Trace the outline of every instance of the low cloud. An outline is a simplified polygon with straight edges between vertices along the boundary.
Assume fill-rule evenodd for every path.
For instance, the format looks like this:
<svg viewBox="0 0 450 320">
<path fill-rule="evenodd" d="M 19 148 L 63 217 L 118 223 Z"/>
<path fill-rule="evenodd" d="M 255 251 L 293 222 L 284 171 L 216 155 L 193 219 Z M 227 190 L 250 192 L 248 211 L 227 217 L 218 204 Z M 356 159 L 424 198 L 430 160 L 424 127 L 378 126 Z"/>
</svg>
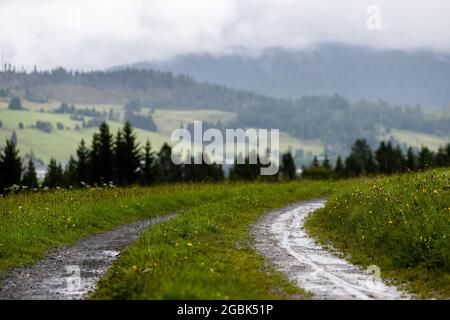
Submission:
<svg viewBox="0 0 450 320">
<path fill-rule="evenodd" d="M 60 65 L 70 68 L 94 69 L 146 60 L 163 60 L 178 54 L 200 52 L 208 52 L 214 54 L 224 54 L 237 51 L 253 54 L 270 47 L 307 49 L 324 42 L 339 42 L 354 45 L 363 45 L 375 48 L 393 48 L 411 50 L 423 48 L 450 53 L 450 2 L 443 0 L 426 1 L 412 0 L 384 0 L 375 2 L 362 0 L 322 1 L 314 0 L 191 0 L 187 1 L 171 0 L 131 0 L 127 2 L 116 0 L 43 0 L 37 1 L 13 0 L 3 0 L 0 4 L 0 51 L 8 61 L 18 66 L 48 68 Z"/>
</svg>

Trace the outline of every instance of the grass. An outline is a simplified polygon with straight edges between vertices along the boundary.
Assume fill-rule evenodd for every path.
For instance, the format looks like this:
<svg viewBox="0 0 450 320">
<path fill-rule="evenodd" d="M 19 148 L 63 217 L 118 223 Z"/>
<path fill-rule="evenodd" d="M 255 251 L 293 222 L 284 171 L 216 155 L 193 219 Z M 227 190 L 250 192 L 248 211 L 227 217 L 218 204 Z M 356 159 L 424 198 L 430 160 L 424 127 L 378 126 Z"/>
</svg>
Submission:
<svg viewBox="0 0 450 320">
<path fill-rule="evenodd" d="M 99 130 L 95 128 L 82 129 L 78 131 L 74 129 L 77 124 L 81 127 L 81 122 L 72 120 L 68 114 L 54 114 L 29 111 L 20 111 L 0 109 L 0 119 L 4 125 L 0 130 L 0 147 L 3 146 L 5 140 L 10 137 L 13 130 L 15 130 L 18 140 L 18 147 L 22 156 L 32 150 L 37 158 L 42 160 L 47 163 L 51 157 L 61 160 L 68 160 L 70 156 L 74 154 L 82 138 L 85 139 L 88 144 L 90 144 L 93 134 Z M 152 132 L 140 129 L 135 129 L 139 140 L 143 145 L 149 139 L 154 149 L 159 150 L 163 143 L 169 140 L 166 136 L 156 132 Z M 26 127 L 32 124 L 35 124 L 37 120 L 48 121 L 52 123 L 54 128 L 51 133 L 44 132 L 40 130 Z M 117 122 L 109 122 L 111 131 L 114 135 L 123 125 Z M 62 122 L 66 128 L 63 130 L 56 130 L 56 122 Z M 19 122 L 23 122 L 25 129 L 18 129 Z"/>
<path fill-rule="evenodd" d="M 249 228 L 262 214 L 268 210 L 294 202 L 328 194 L 337 187 L 339 183 L 315 182 L 295 182 L 274 184 L 258 183 L 234 185 L 228 189 L 229 196 L 217 201 L 208 201 L 184 213 L 175 219 L 156 226 L 146 231 L 138 241 L 129 247 L 101 282 L 93 296 L 96 299 L 272 299 L 305 297 L 305 293 L 295 288 L 281 275 L 275 272 L 267 263 L 262 256 L 253 250 Z"/>
<path fill-rule="evenodd" d="M 225 187 L 180 185 L 178 186 L 164 186 L 145 188 L 106 188 L 75 190 L 62 190 L 6 196 L 0 200 L 0 272 L 17 265 L 31 263 L 40 258 L 51 248 L 71 243 L 86 235 L 107 230 L 119 225 L 136 220 L 175 211 L 188 209 L 204 202 L 218 200 L 219 192 L 210 192 L 215 189 L 221 190 L 221 198 L 227 194 Z"/>
<path fill-rule="evenodd" d="M 49 249 L 70 244 L 87 235 L 105 231 L 129 222 L 175 211 L 184 212 L 172 221 L 151 228 L 139 242 L 132 246 L 116 266 L 110 276 L 123 277 L 119 283 L 104 281 L 97 297 L 108 298 L 166 297 L 251 298 L 277 298 L 305 296 L 302 291 L 294 287 L 281 275 L 274 272 L 261 256 L 251 249 L 248 227 L 266 210 L 292 202 L 327 194 L 337 187 L 336 183 L 318 182 L 269 183 L 182 185 L 124 188 L 89 188 L 77 190 L 60 190 L 12 195 L 0 199 L 0 274 L 4 274 L 9 268 L 35 262 L 46 254 Z M 158 276 L 152 288 L 147 286 L 148 277 Z M 142 282 L 130 284 L 140 275 Z M 148 272 L 149 264 L 153 265 L 154 272 Z M 109 291 L 109 286 L 123 286 Z M 134 272 L 129 273 L 130 263 Z M 160 292 L 152 292 L 156 287 Z"/>
<path fill-rule="evenodd" d="M 30 111 L 7 110 L 5 105 L 1 106 L 0 100 L 0 118 L 3 126 L 0 130 L 0 149 L 3 145 L 5 140 L 11 136 L 13 129 L 18 137 L 18 147 L 22 156 L 33 150 L 36 157 L 47 163 L 52 157 L 59 161 L 68 160 L 74 153 L 82 138 L 90 144 L 93 133 L 99 130 L 92 128 L 75 130 L 76 125 L 81 126 L 81 122 L 70 119 L 70 114 L 56 114 L 37 111 L 45 104 L 32 103 L 24 100 L 23 105 Z M 135 129 L 141 145 L 145 144 L 146 140 L 150 140 L 154 149 L 158 151 L 165 141 L 171 145 L 175 143 L 170 141 L 170 135 L 173 129 L 179 128 L 181 123 L 185 124 L 193 120 L 201 120 L 214 122 L 220 119 L 224 123 L 235 117 L 233 113 L 210 110 L 166 110 L 156 109 L 154 116 L 159 132 L 152 132 L 140 129 Z M 323 145 L 317 141 L 300 140 L 280 131 L 280 148 L 283 153 L 290 148 L 294 150 L 301 149 L 306 153 L 310 152 L 315 155 L 323 153 Z M 50 122 L 54 128 L 50 134 L 37 129 L 27 127 L 35 124 L 38 120 Z M 122 124 L 118 122 L 109 121 L 111 131 L 115 134 Z M 97 110 L 113 108 L 122 108 L 118 105 L 104 105 L 95 105 Z M 43 110 L 47 111 L 60 104 L 53 101 Z M 65 125 L 65 130 L 57 130 L 55 125 L 59 122 Z M 18 129 L 20 121 L 24 124 L 25 129 Z M 77 108 L 92 107 L 88 105 L 76 105 Z"/>
<path fill-rule="evenodd" d="M 427 146 L 430 150 L 437 151 L 439 147 L 446 145 L 450 141 L 450 137 L 440 137 L 435 135 L 422 133 L 411 131 L 404 130 L 392 129 L 389 134 L 385 134 L 382 138 L 388 141 L 390 137 L 392 137 L 400 142 L 412 147 L 419 148 L 423 146 Z"/>
<path fill-rule="evenodd" d="M 392 279 L 423 298 L 435 297 L 449 299 L 450 293 L 450 169 L 429 171 L 424 173 L 412 173 L 382 178 L 375 181 L 366 181 L 353 186 L 349 186 L 328 202 L 325 208 L 310 216 L 306 223 L 307 229 L 324 244 L 330 243 L 338 249 L 349 255 L 352 262 L 363 266 L 378 265 L 381 269 L 384 278 Z"/>
</svg>

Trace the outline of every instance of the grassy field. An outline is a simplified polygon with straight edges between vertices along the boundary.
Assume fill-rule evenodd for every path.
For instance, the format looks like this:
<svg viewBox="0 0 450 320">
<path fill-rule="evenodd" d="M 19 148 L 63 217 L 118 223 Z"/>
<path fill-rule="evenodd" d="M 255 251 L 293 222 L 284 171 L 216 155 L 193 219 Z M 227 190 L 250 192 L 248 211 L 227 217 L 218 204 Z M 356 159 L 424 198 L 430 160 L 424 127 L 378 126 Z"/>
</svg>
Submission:
<svg viewBox="0 0 450 320">
<path fill-rule="evenodd" d="M 288 284 L 280 274 L 274 272 L 260 255 L 253 250 L 249 233 L 249 228 L 263 212 L 288 203 L 315 197 L 330 193 L 336 187 L 335 183 L 298 182 L 268 185 L 264 183 L 237 185 L 230 189 L 233 195 L 216 202 L 205 203 L 185 213 L 176 219 L 157 226 L 146 231 L 139 241 L 130 246 L 101 282 L 93 298 L 100 299 L 252 299 L 295 298 L 302 297 L 301 293 Z"/>
<path fill-rule="evenodd" d="M 95 128 L 82 129 L 78 131 L 74 129 L 77 124 L 81 126 L 81 123 L 70 119 L 70 116 L 66 114 L 54 114 L 28 111 L 0 110 L 0 119 L 3 123 L 3 127 L 0 131 L 0 145 L 3 145 L 5 140 L 10 137 L 13 130 L 15 131 L 18 139 L 18 147 L 22 156 L 32 150 L 37 158 L 41 159 L 47 163 L 51 157 L 61 160 L 66 160 L 75 153 L 77 147 L 83 138 L 90 145 L 93 133 L 99 130 Z M 161 134 L 140 129 L 135 129 L 139 140 L 143 145 L 148 138 L 151 141 L 153 148 L 158 149 L 169 139 Z M 30 124 L 35 124 L 37 120 L 52 122 L 54 128 L 51 133 L 32 128 L 27 128 Z M 109 122 L 110 128 L 114 135 L 123 125 L 117 122 Z M 56 122 L 62 122 L 66 128 L 63 130 L 56 130 Z M 19 122 L 23 122 L 25 129 L 18 129 Z"/>
<path fill-rule="evenodd" d="M 5 139 L 9 138 L 14 130 L 18 138 L 18 146 L 23 156 L 32 150 L 37 158 L 47 163 L 52 156 L 60 161 L 67 160 L 73 155 L 81 139 L 85 139 L 89 145 L 93 134 L 98 129 L 94 128 L 75 130 L 77 125 L 81 128 L 81 122 L 70 119 L 70 114 L 56 114 L 45 112 L 39 112 L 41 106 L 46 112 L 59 106 L 58 102 L 52 102 L 47 105 L 25 101 L 23 105 L 30 111 L 7 110 L 7 101 L 0 101 L 0 116 L 3 126 L 0 130 L 0 148 L 4 143 Z M 201 120 L 211 122 L 215 122 L 220 119 L 223 124 L 235 117 L 233 113 L 210 110 L 166 110 L 156 109 L 153 116 L 159 132 L 152 132 L 136 128 L 137 137 L 143 146 L 148 138 L 155 150 L 159 150 L 164 142 L 174 145 L 169 138 L 173 129 L 194 120 Z M 294 150 L 303 149 L 305 153 L 309 152 L 314 155 L 320 155 L 324 149 L 323 145 L 317 141 L 305 141 L 294 138 L 281 131 L 280 136 L 280 148 L 283 153 L 290 148 Z M 38 120 L 52 123 L 54 129 L 50 134 L 37 129 L 29 128 L 29 126 L 34 125 Z M 122 110 L 120 105 L 95 105 L 97 110 L 108 110 L 113 107 L 117 110 Z M 118 122 L 110 121 L 109 124 L 114 135 L 122 125 Z M 57 130 L 55 125 L 59 122 L 64 125 L 65 130 Z M 75 105 L 79 108 L 92 107 L 92 105 Z M 24 124 L 24 129 L 18 129 L 20 121 Z"/>
<path fill-rule="evenodd" d="M 375 264 L 380 267 L 383 276 L 404 284 L 408 289 L 424 298 L 431 297 L 450 298 L 450 169 L 430 171 L 425 173 L 399 175 L 361 183 L 357 185 L 350 185 L 327 203 L 326 208 L 310 216 L 306 226 L 312 235 L 325 244 L 330 243 L 350 256 L 352 262 L 366 266 Z"/>
<path fill-rule="evenodd" d="M 412 147 L 419 148 L 426 145 L 430 150 L 437 151 L 439 147 L 443 146 L 450 142 L 450 137 L 441 137 L 434 135 L 416 132 L 404 130 L 392 129 L 390 133 L 385 135 L 380 138 L 382 139 L 389 140 L 390 137 L 392 137 L 398 141 Z"/>
<path fill-rule="evenodd" d="M 291 285 L 282 275 L 275 273 L 260 255 L 251 249 L 248 231 L 250 225 L 266 210 L 293 202 L 328 194 L 337 188 L 337 183 L 315 182 L 294 182 L 271 184 L 261 183 L 163 186 L 144 188 L 64 190 L 8 196 L 0 200 L 0 272 L 14 266 L 31 263 L 42 257 L 50 248 L 69 244 L 86 235 L 106 230 L 131 221 L 175 211 L 181 212 L 179 217 L 149 229 L 139 241 L 131 246 L 102 283 L 95 297 L 100 298 L 274 298 L 301 297 L 305 294 Z"/>
</svg>

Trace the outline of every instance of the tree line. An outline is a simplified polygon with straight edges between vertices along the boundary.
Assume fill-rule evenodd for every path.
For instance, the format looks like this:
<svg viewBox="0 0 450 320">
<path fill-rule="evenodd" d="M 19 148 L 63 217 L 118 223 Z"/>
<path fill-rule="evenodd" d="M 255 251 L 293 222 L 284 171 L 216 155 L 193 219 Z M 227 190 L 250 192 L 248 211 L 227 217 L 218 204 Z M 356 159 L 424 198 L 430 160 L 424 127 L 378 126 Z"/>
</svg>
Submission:
<svg viewBox="0 0 450 320">
<path fill-rule="evenodd" d="M 33 159 L 29 159 L 25 167 L 16 146 L 16 142 L 11 139 L 7 140 L 4 148 L 0 153 L 0 192 L 7 193 L 10 187 L 14 186 L 20 190 L 26 188 L 34 189 L 42 186 L 46 188 L 96 186 L 111 185 L 124 186 L 137 184 L 148 185 L 163 183 L 190 182 L 219 182 L 225 179 L 224 171 L 221 165 L 213 163 L 208 165 L 205 160 L 200 164 L 194 164 L 193 157 L 190 164 L 177 165 L 172 162 L 172 148 L 166 142 L 158 152 L 154 151 L 149 141 L 142 147 L 140 146 L 132 125 L 127 121 L 114 137 L 107 123 L 103 122 L 100 126 L 98 132 L 93 135 L 91 143 L 89 147 L 83 139 L 77 148 L 75 156 L 71 156 L 68 162 L 64 167 L 54 159 L 51 159 L 47 167 L 47 172 L 41 184 L 38 180 Z M 258 178 L 260 165 L 249 164 L 247 160 L 243 165 L 235 165 L 230 172 L 230 180 L 253 180 Z M 285 179 L 293 179 L 295 175 L 295 166 L 293 156 L 289 153 L 283 156 L 282 174 L 279 176 Z"/>
<path fill-rule="evenodd" d="M 357 139 L 351 148 L 351 152 L 344 160 L 338 155 L 334 168 L 327 157 L 320 163 L 316 156 L 311 165 L 307 168 L 303 168 L 302 176 L 315 179 L 341 178 L 354 177 L 366 175 L 384 174 L 388 175 L 410 171 L 425 170 L 431 168 L 446 167 L 450 166 L 450 143 L 443 147 L 440 147 L 437 152 L 431 151 L 427 146 L 422 146 L 419 151 L 409 147 L 405 155 L 399 145 L 395 146 L 390 142 L 381 141 L 376 150 L 372 151 L 371 147 L 365 139 Z"/>
</svg>

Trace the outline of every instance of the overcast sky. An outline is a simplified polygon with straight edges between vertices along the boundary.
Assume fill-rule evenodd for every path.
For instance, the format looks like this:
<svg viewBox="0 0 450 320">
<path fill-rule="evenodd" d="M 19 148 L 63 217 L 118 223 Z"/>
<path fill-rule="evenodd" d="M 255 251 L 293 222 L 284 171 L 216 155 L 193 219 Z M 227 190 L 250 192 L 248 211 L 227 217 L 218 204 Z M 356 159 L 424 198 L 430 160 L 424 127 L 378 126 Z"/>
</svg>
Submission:
<svg viewBox="0 0 450 320">
<path fill-rule="evenodd" d="M 339 42 L 358 45 L 366 45 L 376 48 L 395 48 L 406 49 L 427 48 L 443 52 L 450 53 L 450 0 L 378 0 L 373 1 L 357 0 L 144 0 L 0 0 L 0 51 L 8 61 L 18 66 L 24 65 L 29 68 L 36 64 L 40 68 L 63 66 L 69 68 L 97 69 L 117 65 L 155 59 L 166 59 L 180 53 L 207 52 L 218 54 L 239 51 L 254 54 L 267 47 L 283 47 L 308 49 L 324 42 Z"/>
</svg>

